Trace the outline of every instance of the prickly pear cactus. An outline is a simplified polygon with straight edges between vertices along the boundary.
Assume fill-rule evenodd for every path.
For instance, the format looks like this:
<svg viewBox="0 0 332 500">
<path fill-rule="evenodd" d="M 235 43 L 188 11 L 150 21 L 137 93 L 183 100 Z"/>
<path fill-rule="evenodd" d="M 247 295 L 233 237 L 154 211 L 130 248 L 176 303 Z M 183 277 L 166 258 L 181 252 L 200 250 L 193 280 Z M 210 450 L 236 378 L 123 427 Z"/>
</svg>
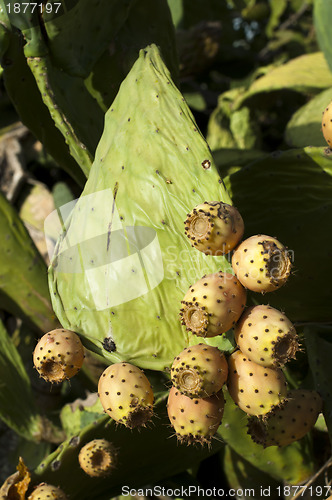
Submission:
<svg viewBox="0 0 332 500">
<path fill-rule="evenodd" d="M 184 225 L 187 215 L 193 207 L 206 200 L 231 201 L 215 168 L 209 148 L 201 134 L 183 97 L 174 84 L 156 46 L 151 45 L 141 52 L 105 117 L 105 127 L 85 189 L 67 221 L 63 233 L 60 237 L 49 270 L 49 283 L 54 309 L 63 326 L 80 334 L 86 346 L 102 355 L 111 362 L 127 361 L 144 368 L 161 370 L 170 366 L 175 356 L 190 344 L 196 344 L 200 341 L 181 326 L 178 314 L 182 298 L 190 285 L 202 274 L 232 269 L 224 257 L 207 256 L 193 248 L 185 234 Z M 223 336 L 212 342 L 223 346 Z"/>
</svg>

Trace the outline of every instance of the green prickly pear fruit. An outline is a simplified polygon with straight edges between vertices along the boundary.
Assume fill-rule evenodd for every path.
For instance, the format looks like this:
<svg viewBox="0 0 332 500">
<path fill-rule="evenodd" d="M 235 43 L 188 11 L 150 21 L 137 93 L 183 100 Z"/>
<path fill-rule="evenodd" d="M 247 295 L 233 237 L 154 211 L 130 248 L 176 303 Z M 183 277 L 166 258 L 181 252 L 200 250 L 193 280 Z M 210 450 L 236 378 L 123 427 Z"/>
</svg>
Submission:
<svg viewBox="0 0 332 500">
<path fill-rule="evenodd" d="M 257 305 L 249 308 L 243 313 L 234 330 L 234 334 L 235 340 L 241 351 L 252 361 L 266 367 L 281 366 L 294 357 L 299 348 L 298 337 L 294 326 L 284 313 L 268 305 Z"/>
<path fill-rule="evenodd" d="M 144 426 L 153 416 L 153 411 L 154 395 L 149 381 L 141 369 L 131 364 L 123 362 L 124 363 L 116 363 L 106 368 L 99 379 L 98 388 L 98 392 L 101 403 L 106 413 L 117 422 L 124 424 L 127 428 L 132 428 Z"/>
<path fill-rule="evenodd" d="M 170 391 L 167 404 L 167 408 L 169 419 L 175 431 L 179 442 L 184 442 L 188 444 L 209 444 L 213 435 L 215 434 L 221 422 L 224 408 L 224 398 L 221 390 L 216 394 L 206 398 L 197 398 L 193 399 L 186 396 L 173 386 Z"/>
<path fill-rule="evenodd" d="M 194 398 L 202 398 L 210 396 L 220 391 L 227 379 L 228 373 L 228 366 L 227 361 L 222 351 L 215 347 L 201 343 L 184 349 L 174 360 L 171 370 L 171 377 L 173 385 L 185 395 Z"/>
<path fill-rule="evenodd" d="M 276 406 L 262 419 L 250 418 L 248 422 L 248 434 L 252 437 L 253 441 L 266 447 L 271 446 L 285 446 L 304 437 L 314 426 L 319 414 L 322 409 L 322 400 L 319 394 L 313 390 L 296 389 L 289 391 L 287 396 L 280 404 Z"/>
<path fill-rule="evenodd" d="M 228 388 L 230 395 L 234 401 L 242 410 L 251 415 L 263 415 L 269 412 L 274 406 L 279 404 L 287 395 L 287 384 L 283 372 L 278 368 L 267 368 L 250 361 L 239 349 L 229 357 L 228 362 L 229 367 Z"/>
<path fill-rule="evenodd" d="M 240 214 L 236 208 L 226 203 L 217 201 L 205 202 L 195 207 L 187 216 L 185 223 L 185 234 L 192 241 L 192 246 L 208 255 L 223 255 L 228 253 L 236 247 L 242 238 L 244 230 L 244 223 Z"/>
<path fill-rule="evenodd" d="M 262 293 L 274 291 L 282 286 L 287 280 L 290 274 L 291 262 L 286 248 L 275 238 L 265 235 L 255 235 L 243 241 L 235 250 L 232 257 L 232 266 L 235 274 L 243 286 L 253 291 Z"/>
<path fill-rule="evenodd" d="M 65 494 L 60 488 L 43 482 L 38 485 L 29 496 L 27 500 L 67 500 L 68 497 Z"/>
<path fill-rule="evenodd" d="M 214 337 L 226 332 L 235 325 L 236 321 L 240 318 L 246 303 L 246 291 L 236 277 L 230 273 L 218 272 L 217 273 L 206 275 L 193 285 L 189 289 L 181 303 L 180 317 L 182 324 L 186 326 L 186 329 L 200 337 Z"/>
<path fill-rule="evenodd" d="M 322 132 L 325 139 L 331 149 L 332 141 L 332 101 L 325 109 L 323 112 L 322 123 Z"/>
<path fill-rule="evenodd" d="M 104 439 L 94 439 L 82 447 L 79 453 L 78 458 L 80 466 L 86 474 L 92 477 L 101 477 L 110 474 L 115 465 L 116 457 L 116 452 L 114 446 L 108 441 Z"/>
<path fill-rule="evenodd" d="M 55 383 L 59 383 L 76 375 L 82 366 L 84 359 L 84 349 L 81 340 L 77 334 L 67 329 L 56 329 L 47 333 L 38 341 L 33 354 L 33 359 L 34 365 L 41 377 L 48 382 Z"/>
</svg>

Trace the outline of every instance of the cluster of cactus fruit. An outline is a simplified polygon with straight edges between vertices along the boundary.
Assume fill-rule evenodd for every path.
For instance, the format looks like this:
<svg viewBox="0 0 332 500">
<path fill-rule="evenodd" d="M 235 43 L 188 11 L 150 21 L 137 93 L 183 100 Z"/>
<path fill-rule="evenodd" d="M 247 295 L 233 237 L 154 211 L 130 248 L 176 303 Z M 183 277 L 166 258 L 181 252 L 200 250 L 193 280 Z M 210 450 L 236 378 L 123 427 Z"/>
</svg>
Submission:
<svg viewBox="0 0 332 500">
<path fill-rule="evenodd" d="M 222 202 L 205 202 L 192 210 L 185 222 L 185 233 L 197 250 L 213 256 L 224 255 L 232 251 L 232 266 L 234 274 L 221 271 L 204 276 L 189 288 L 182 301 L 180 312 L 180 320 L 190 334 L 192 345 L 183 349 L 175 358 L 170 368 L 172 386 L 167 399 L 167 414 L 178 441 L 190 444 L 210 444 L 222 422 L 225 400 L 223 391 L 227 390 L 236 405 L 248 415 L 248 432 L 254 441 L 264 446 L 284 446 L 303 437 L 314 425 L 322 408 L 322 399 L 315 391 L 297 389 L 289 390 L 282 368 L 300 349 L 299 339 L 294 326 L 284 313 L 268 305 L 257 305 L 246 308 L 247 290 L 264 293 L 276 290 L 285 283 L 290 274 L 291 263 L 285 247 L 276 239 L 266 235 L 256 235 L 242 241 L 244 226 L 242 217 L 234 207 Z M 131 429 L 145 426 L 153 418 L 154 392 L 148 379 L 140 368 L 127 362 L 118 362 L 107 367 L 99 378 L 98 395 L 105 412 L 115 421 Z M 81 368 L 84 358 L 84 349 L 78 334 L 65 329 L 58 329 L 45 334 L 36 345 L 33 356 L 35 368 L 47 382 L 58 383 L 74 376 Z M 109 474 L 116 465 L 117 453 L 112 444 L 103 439 L 95 439 L 81 448 L 77 458 L 82 470 L 91 477 L 101 477 Z M 236 347 L 230 355 L 204 342 L 203 339 L 222 335 L 233 329 Z M 45 491 L 57 498 L 66 498 L 63 492 L 57 488 L 43 483 L 37 487 L 29 498 L 45 498 Z M 195 337 L 202 340 L 195 344 Z"/>
<path fill-rule="evenodd" d="M 192 246 L 208 255 L 223 255 L 233 251 L 232 264 L 234 274 L 219 272 L 203 277 L 190 287 L 183 300 L 180 315 L 181 321 L 188 331 L 199 337 L 214 337 L 225 333 L 233 327 L 236 348 L 227 361 L 225 356 L 218 348 L 199 344 L 186 349 L 176 357 L 171 369 L 172 386 L 168 402 L 168 415 L 180 441 L 208 443 L 221 422 L 224 402 L 222 388 L 225 384 L 229 393 L 236 405 L 249 415 L 248 432 L 254 441 L 265 446 L 276 445 L 283 446 L 301 438 L 313 427 L 322 408 L 321 398 L 315 391 L 289 390 L 282 368 L 300 349 L 299 339 L 294 326 L 284 313 L 268 305 L 257 305 L 246 308 L 246 289 L 264 294 L 276 290 L 285 284 L 290 274 L 291 262 L 286 248 L 276 238 L 265 235 L 254 235 L 241 242 L 244 231 L 243 219 L 235 208 L 221 202 L 204 202 L 193 209 L 185 221 L 185 233 L 191 241 Z"/>
</svg>

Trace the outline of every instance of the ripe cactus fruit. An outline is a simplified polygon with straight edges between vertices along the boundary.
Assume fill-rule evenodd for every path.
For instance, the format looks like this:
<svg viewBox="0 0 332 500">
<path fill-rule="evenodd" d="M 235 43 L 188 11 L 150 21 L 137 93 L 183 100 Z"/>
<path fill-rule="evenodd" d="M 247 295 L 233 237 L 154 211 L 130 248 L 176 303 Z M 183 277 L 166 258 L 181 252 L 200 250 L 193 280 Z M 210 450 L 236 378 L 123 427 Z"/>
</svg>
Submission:
<svg viewBox="0 0 332 500">
<path fill-rule="evenodd" d="M 153 414 L 154 395 L 149 381 L 142 370 L 132 364 L 121 362 L 109 366 L 104 371 L 99 379 L 98 388 L 99 398 L 106 413 L 116 421 L 123 424 L 129 428 L 133 428 L 143 426 L 152 418 Z"/>
<path fill-rule="evenodd" d="M 216 347 L 211 346 L 200 343 L 185 349 L 175 358 L 171 368 L 171 377 L 173 385 L 185 395 L 194 398 L 202 398 L 210 396 L 218 392 L 227 380 L 228 372 L 228 364 L 223 352 Z"/>
<path fill-rule="evenodd" d="M 250 361 L 240 350 L 236 350 L 228 359 L 229 370 L 228 387 L 230 395 L 234 401 L 242 410 L 251 415 L 263 415 L 269 412 L 273 407 L 281 402 L 286 397 L 287 391 L 287 387 L 286 380 L 282 371 L 278 368 L 267 368 Z"/>
<path fill-rule="evenodd" d="M 232 257 L 232 267 L 237 277 L 243 286 L 253 291 L 262 293 L 274 291 L 282 286 L 287 280 L 290 274 L 291 262 L 286 249 L 277 239 L 266 235 L 255 235 L 243 241 L 235 250 Z"/>
<path fill-rule="evenodd" d="M 29 496 L 27 500 L 67 500 L 67 497 L 63 491 L 58 487 L 43 482 L 38 485 Z"/>
<path fill-rule="evenodd" d="M 229 273 L 217 272 L 217 273 L 206 275 L 193 285 L 189 289 L 181 303 L 180 318 L 183 325 L 185 325 L 187 330 L 201 337 L 213 337 L 221 334 L 233 327 L 241 315 L 246 303 L 246 291 L 236 277 Z"/>
<path fill-rule="evenodd" d="M 116 452 L 111 442 L 104 439 L 94 439 L 82 447 L 79 453 L 78 458 L 80 466 L 86 474 L 92 477 L 100 477 L 108 475 L 111 472 L 115 465 L 116 457 Z"/>
<path fill-rule="evenodd" d="M 280 446 L 285 446 L 300 439 L 312 429 L 322 409 L 322 400 L 319 394 L 312 390 L 297 389 L 289 391 L 286 399 L 284 399 L 279 405 L 275 407 L 262 419 L 250 418 L 248 422 L 248 434 L 252 437 L 253 441 L 266 447 L 275 445 Z"/>
<path fill-rule="evenodd" d="M 40 339 L 35 348 L 33 355 L 33 361 L 35 367 L 39 373 L 46 381 L 54 383 L 59 383 L 76 375 L 82 366 L 84 358 L 84 351 L 82 343 L 78 335 L 70 330 L 62 329 L 56 329 L 47 333 Z"/>
<path fill-rule="evenodd" d="M 167 404 L 167 408 L 169 419 L 176 433 L 178 440 L 190 444 L 200 443 L 201 444 L 209 444 L 213 435 L 215 434 L 221 422 L 224 408 L 224 398 L 221 390 L 216 394 L 206 398 L 197 398 L 193 399 L 186 396 L 180 392 L 177 388 L 173 386 L 170 391 Z"/>
<path fill-rule="evenodd" d="M 322 123 L 322 132 L 324 137 L 330 148 L 331 148 L 332 144 L 332 101 L 325 109 L 323 112 Z"/>
<path fill-rule="evenodd" d="M 208 255 L 223 255 L 229 253 L 239 243 L 242 238 L 244 230 L 244 223 L 240 214 L 236 208 L 226 203 L 218 201 L 206 202 L 198 205 L 188 214 L 185 223 L 185 234 L 192 241 L 192 246 Z"/>
<path fill-rule="evenodd" d="M 257 305 L 249 308 L 243 313 L 234 330 L 234 337 L 241 351 L 252 361 L 266 367 L 281 366 L 296 355 L 299 348 L 298 337 L 294 326 L 284 313 L 268 305 Z"/>
</svg>

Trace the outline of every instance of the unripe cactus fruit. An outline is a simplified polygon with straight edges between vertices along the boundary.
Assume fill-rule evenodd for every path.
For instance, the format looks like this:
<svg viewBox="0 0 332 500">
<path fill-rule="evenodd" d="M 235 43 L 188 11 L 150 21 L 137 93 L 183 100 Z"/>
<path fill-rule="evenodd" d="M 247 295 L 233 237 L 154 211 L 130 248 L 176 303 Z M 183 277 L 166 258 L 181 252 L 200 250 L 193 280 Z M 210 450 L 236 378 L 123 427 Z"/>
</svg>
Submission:
<svg viewBox="0 0 332 500">
<path fill-rule="evenodd" d="M 332 101 L 325 109 L 323 112 L 322 123 L 322 132 L 325 139 L 330 148 L 331 148 L 332 144 Z"/>
<path fill-rule="evenodd" d="M 242 238 L 244 230 L 244 225 L 242 217 L 236 208 L 229 204 L 218 201 L 206 202 L 196 206 L 188 215 L 185 224 L 185 234 L 191 240 L 192 246 L 208 255 L 223 255 L 229 253 L 239 243 Z"/>
<path fill-rule="evenodd" d="M 104 371 L 99 379 L 98 388 L 99 398 L 106 413 L 116 421 L 123 424 L 129 428 L 144 426 L 153 416 L 153 411 L 154 395 L 149 381 L 142 370 L 132 364 L 121 362 L 109 366 Z"/>
<path fill-rule="evenodd" d="M 227 380 L 228 372 L 228 365 L 224 354 L 218 348 L 200 343 L 185 349 L 175 358 L 171 368 L 171 377 L 173 385 L 182 393 L 189 397 L 198 398 L 202 398 L 210 396 L 218 392 Z"/>
<path fill-rule="evenodd" d="M 179 441 L 189 444 L 201 443 L 202 444 L 209 444 L 213 435 L 215 434 L 221 422 L 224 408 L 224 399 L 222 391 L 207 398 L 197 398 L 193 399 L 186 396 L 173 386 L 170 391 L 167 404 L 167 408 L 169 419 L 175 431 Z"/>
<path fill-rule="evenodd" d="M 322 409 L 322 400 L 320 396 L 316 391 L 300 389 L 290 390 L 286 399 L 284 399 L 279 405 L 275 407 L 262 419 L 250 418 L 248 422 L 248 433 L 255 442 L 265 447 L 277 445 L 278 446 L 285 446 L 304 437 L 314 426 L 319 414 Z"/>
<path fill-rule="evenodd" d="M 236 325 L 234 332 L 235 340 L 241 351 L 252 361 L 266 367 L 281 366 L 294 357 L 299 348 L 298 337 L 294 326 L 285 314 L 268 305 L 257 305 L 249 308 L 245 311 Z"/>
<path fill-rule="evenodd" d="M 47 333 L 40 339 L 35 348 L 33 355 L 33 361 L 35 367 L 39 373 L 46 381 L 54 383 L 59 383 L 76 375 L 82 366 L 84 358 L 84 349 L 81 341 L 78 335 L 70 330 L 62 329 L 56 329 Z"/>
<path fill-rule="evenodd" d="M 43 482 L 38 485 L 29 496 L 27 500 L 67 500 L 68 497 L 65 494 L 60 488 Z"/>
<path fill-rule="evenodd" d="M 233 327 L 241 315 L 246 303 L 246 291 L 236 277 L 229 273 L 217 272 L 217 273 L 206 275 L 193 285 L 189 289 L 181 303 L 180 318 L 183 325 L 185 325 L 187 330 L 201 337 L 213 337 L 221 334 Z"/>
<path fill-rule="evenodd" d="M 111 472 L 115 465 L 116 459 L 116 451 L 112 443 L 104 439 L 94 439 L 82 447 L 79 453 L 78 458 L 80 466 L 86 474 L 92 477 L 100 477 L 108 475 Z"/>
<path fill-rule="evenodd" d="M 243 286 L 253 291 L 262 293 L 274 291 L 282 286 L 287 280 L 290 274 L 291 264 L 287 250 L 277 239 L 266 235 L 255 235 L 241 242 L 234 252 L 232 258 L 232 267 L 237 277 Z"/>
<path fill-rule="evenodd" d="M 250 361 L 240 350 L 236 350 L 228 359 L 229 370 L 228 385 L 229 394 L 237 405 L 248 414 L 253 415 L 263 415 L 269 412 L 273 407 L 281 402 L 287 396 L 287 387 L 286 380 L 281 370 L 277 368 L 267 368 Z"/>
</svg>

